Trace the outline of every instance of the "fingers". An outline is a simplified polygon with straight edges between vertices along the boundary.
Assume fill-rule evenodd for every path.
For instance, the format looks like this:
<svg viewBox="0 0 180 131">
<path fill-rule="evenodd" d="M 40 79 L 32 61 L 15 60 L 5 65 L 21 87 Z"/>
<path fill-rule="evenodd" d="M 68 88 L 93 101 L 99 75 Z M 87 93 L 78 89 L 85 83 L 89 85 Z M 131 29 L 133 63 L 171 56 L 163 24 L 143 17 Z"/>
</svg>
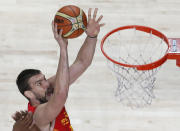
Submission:
<svg viewBox="0 0 180 131">
<path fill-rule="evenodd" d="M 16 112 L 13 118 L 15 121 L 22 120 L 24 118 L 25 114 L 25 112 L 23 111 L 19 111 L 21 112 Z"/>
<path fill-rule="evenodd" d="M 88 13 L 88 21 L 91 20 L 91 16 L 92 8 L 89 8 Z M 95 20 L 97 15 L 98 9 L 99 8 L 95 8 L 93 16 L 94 21 Z"/>
<path fill-rule="evenodd" d="M 59 33 L 58 30 L 58 28 L 56 27 L 58 27 L 56 23 L 54 25 L 54 22 L 52 22 L 52 28 L 54 35 L 55 40 L 56 39 L 58 43 L 64 43 L 62 42 L 69 43 L 67 41 L 63 36 L 63 29 L 59 29 Z"/>
<path fill-rule="evenodd" d="M 52 30 L 55 38 L 59 37 L 58 36 L 58 31 L 57 24 L 53 22 L 55 21 L 52 21 Z"/>
<path fill-rule="evenodd" d="M 16 112 L 15 116 L 16 120 L 16 121 L 21 119 L 22 116 L 20 112 Z"/>
<path fill-rule="evenodd" d="M 21 120 L 23 120 L 27 114 L 27 111 L 18 111 L 14 114 L 13 114 L 12 118 L 16 121 Z"/>
<path fill-rule="evenodd" d="M 101 26 L 99 27 L 103 27 L 105 24 L 105 23 L 103 23 L 99 25 Z"/>
<path fill-rule="evenodd" d="M 28 112 L 26 111 L 20 111 L 22 117 L 25 117 L 26 116 Z"/>
<path fill-rule="evenodd" d="M 98 19 L 97 21 L 98 23 L 102 20 L 103 16 L 102 14 Z"/>
<path fill-rule="evenodd" d="M 57 24 L 55 24 L 55 30 L 54 28 L 55 36 L 58 36 L 58 33 Z"/>
<path fill-rule="evenodd" d="M 15 121 L 18 121 L 19 120 L 21 116 L 20 112 L 17 112 L 13 114 L 12 117 Z"/>
<path fill-rule="evenodd" d="M 61 30 L 60 28 L 58 33 L 58 26 L 55 22 L 54 24 L 54 20 L 52 23 L 52 28 L 54 35 L 54 36 L 56 39 L 62 37 L 63 32 L 62 28 Z"/>
<path fill-rule="evenodd" d="M 91 14 L 92 8 L 89 8 L 88 13 L 88 22 L 91 18 Z"/>
<path fill-rule="evenodd" d="M 30 127 L 33 121 L 33 117 L 32 112 L 29 112 L 26 116 L 23 121 L 25 122 L 23 123 L 27 126 L 25 127 Z"/>
<path fill-rule="evenodd" d="M 100 16 L 97 20 L 97 21 L 96 20 L 98 9 L 99 8 L 95 8 L 93 16 L 93 20 L 95 21 L 98 23 L 102 20 L 103 16 L 103 15 Z M 92 20 L 91 19 L 91 14 L 92 8 L 89 8 L 88 13 L 88 21 Z"/>
<path fill-rule="evenodd" d="M 95 8 L 93 16 L 94 21 L 95 20 L 97 15 L 98 8 Z"/>
<path fill-rule="evenodd" d="M 86 31 L 86 34 L 90 36 L 97 36 L 98 35 L 100 31 L 100 27 L 104 26 L 106 24 L 101 23 L 103 24 L 100 23 L 103 17 L 103 15 L 101 15 L 98 17 L 97 18 L 98 8 L 95 8 L 93 15 L 93 18 L 91 18 L 91 9 L 92 11 L 91 7 L 88 12 L 88 23 Z"/>
<path fill-rule="evenodd" d="M 59 36 L 62 36 L 63 29 L 60 29 Z"/>
</svg>

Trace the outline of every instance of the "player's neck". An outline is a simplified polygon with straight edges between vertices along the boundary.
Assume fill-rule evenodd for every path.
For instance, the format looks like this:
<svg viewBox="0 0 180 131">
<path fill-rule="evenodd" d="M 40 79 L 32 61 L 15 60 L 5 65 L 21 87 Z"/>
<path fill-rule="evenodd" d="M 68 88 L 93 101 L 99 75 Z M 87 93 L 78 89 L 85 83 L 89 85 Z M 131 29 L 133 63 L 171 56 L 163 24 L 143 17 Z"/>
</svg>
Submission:
<svg viewBox="0 0 180 131">
<path fill-rule="evenodd" d="M 31 106 L 36 107 L 41 104 L 40 103 L 38 100 L 31 100 L 30 102 Z"/>
</svg>

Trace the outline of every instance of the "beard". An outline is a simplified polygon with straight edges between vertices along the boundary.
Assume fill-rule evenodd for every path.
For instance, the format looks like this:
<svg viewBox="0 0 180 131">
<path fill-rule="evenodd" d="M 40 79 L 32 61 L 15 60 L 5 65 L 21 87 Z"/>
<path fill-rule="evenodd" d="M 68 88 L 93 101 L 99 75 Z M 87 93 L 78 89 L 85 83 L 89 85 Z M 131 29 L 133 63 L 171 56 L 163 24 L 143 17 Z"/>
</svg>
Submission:
<svg viewBox="0 0 180 131">
<path fill-rule="evenodd" d="M 50 87 L 46 89 L 48 90 L 45 92 L 45 96 L 38 99 L 40 101 L 40 105 L 41 104 L 48 102 L 48 100 L 53 93 L 54 92 L 54 88 Z"/>
<path fill-rule="evenodd" d="M 42 104 L 48 102 L 48 101 L 53 93 L 54 92 L 54 88 L 50 87 L 48 88 L 47 89 L 44 96 L 40 96 L 40 95 L 34 92 L 33 92 L 36 97 L 37 101 L 38 99 L 41 105 Z"/>
<path fill-rule="evenodd" d="M 38 99 L 40 102 L 40 104 L 46 103 L 48 100 L 46 99 L 46 95 L 45 97 L 42 97 Z"/>
</svg>

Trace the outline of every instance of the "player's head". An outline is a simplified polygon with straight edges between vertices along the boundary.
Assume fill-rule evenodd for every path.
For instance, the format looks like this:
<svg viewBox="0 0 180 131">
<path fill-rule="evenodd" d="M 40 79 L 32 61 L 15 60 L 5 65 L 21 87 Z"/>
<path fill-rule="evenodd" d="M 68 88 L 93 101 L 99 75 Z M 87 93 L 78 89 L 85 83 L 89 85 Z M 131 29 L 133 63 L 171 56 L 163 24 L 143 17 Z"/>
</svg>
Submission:
<svg viewBox="0 0 180 131">
<path fill-rule="evenodd" d="M 50 89 L 50 86 L 48 81 L 47 81 L 45 77 L 41 72 L 40 70 L 34 69 L 25 69 L 27 70 L 23 70 L 18 76 L 16 82 L 17 85 L 19 90 L 23 96 L 24 95 L 28 100 L 30 100 L 35 97 L 36 100 L 39 100 L 40 104 L 41 103 L 47 102 L 47 96 L 51 96 L 49 95 L 53 93 L 51 92 L 54 90 Z"/>
</svg>

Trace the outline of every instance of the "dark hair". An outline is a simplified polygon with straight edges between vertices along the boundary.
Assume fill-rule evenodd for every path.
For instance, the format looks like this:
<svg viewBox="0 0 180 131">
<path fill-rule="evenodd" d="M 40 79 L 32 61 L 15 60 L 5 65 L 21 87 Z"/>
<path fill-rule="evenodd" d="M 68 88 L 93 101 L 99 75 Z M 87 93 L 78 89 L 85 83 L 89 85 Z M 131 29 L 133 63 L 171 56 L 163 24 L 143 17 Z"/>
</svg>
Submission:
<svg viewBox="0 0 180 131">
<path fill-rule="evenodd" d="M 32 76 L 37 75 L 41 73 L 41 71 L 36 69 L 26 69 L 22 71 L 18 76 L 16 80 L 16 83 L 20 92 L 21 92 L 21 94 L 25 96 L 24 93 L 26 91 L 31 89 L 31 88 L 28 83 L 28 81 Z"/>
</svg>

